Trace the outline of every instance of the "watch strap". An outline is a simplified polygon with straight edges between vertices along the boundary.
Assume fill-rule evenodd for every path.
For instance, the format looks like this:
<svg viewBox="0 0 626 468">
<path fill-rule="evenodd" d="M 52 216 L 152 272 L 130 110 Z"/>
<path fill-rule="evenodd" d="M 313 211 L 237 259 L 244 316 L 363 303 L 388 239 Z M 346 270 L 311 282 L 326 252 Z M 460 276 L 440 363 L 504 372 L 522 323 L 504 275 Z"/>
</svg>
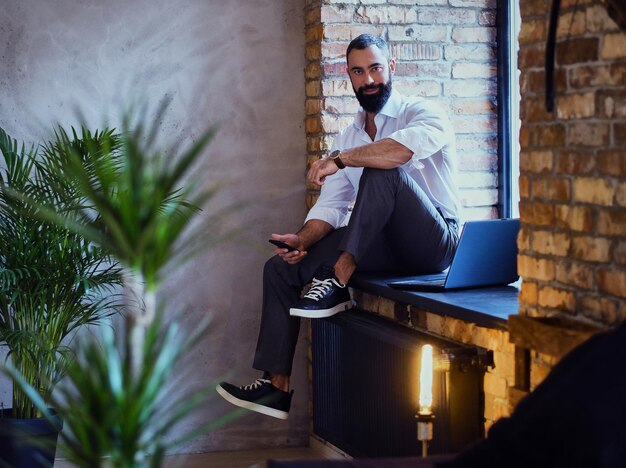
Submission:
<svg viewBox="0 0 626 468">
<path fill-rule="evenodd" d="M 335 163 L 339 169 L 343 169 L 346 167 L 340 157 L 341 155 L 341 150 L 334 150 L 330 155 L 330 159 L 332 159 Z"/>
</svg>

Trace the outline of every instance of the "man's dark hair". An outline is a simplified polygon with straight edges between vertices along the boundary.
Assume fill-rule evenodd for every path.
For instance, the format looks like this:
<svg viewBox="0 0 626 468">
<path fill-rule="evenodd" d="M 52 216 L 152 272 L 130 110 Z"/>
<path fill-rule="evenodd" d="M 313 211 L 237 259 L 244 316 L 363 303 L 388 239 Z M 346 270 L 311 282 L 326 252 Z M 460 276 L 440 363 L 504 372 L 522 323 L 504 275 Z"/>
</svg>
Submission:
<svg viewBox="0 0 626 468">
<path fill-rule="evenodd" d="M 386 41 L 380 37 L 369 34 L 362 34 L 352 40 L 348 46 L 346 53 L 346 59 L 350 53 L 354 49 L 362 50 L 369 47 L 373 45 L 377 46 L 383 53 L 388 60 L 390 56 L 388 45 Z"/>
</svg>

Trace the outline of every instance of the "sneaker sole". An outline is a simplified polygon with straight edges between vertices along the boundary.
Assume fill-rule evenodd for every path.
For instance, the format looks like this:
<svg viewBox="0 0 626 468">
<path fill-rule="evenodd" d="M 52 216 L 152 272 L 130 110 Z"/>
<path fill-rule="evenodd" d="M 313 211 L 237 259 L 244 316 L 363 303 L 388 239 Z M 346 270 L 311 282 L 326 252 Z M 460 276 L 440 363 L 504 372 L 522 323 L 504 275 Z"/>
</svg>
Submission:
<svg viewBox="0 0 626 468">
<path fill-rule="evenodd" d="M 288 412 L 283 411 L 265 406 L 260 404 L 240 399 L 235 397 L 218 384 L 216 387 L 216 391 L 226 400 L 232 404 L 246 409 L 284 420 L 288 419 Z"/>
<path fill-rule="evenodd" d="M 296 316 L 308 318 L 324 318 L 329 317 L 341 312 L 348 310 L 352 308 L 352 301 L 346 301 L 335 306 L 329 309 L 314 310 L 291 308 L 289 312 L 291 316 Z"/>
</svg>

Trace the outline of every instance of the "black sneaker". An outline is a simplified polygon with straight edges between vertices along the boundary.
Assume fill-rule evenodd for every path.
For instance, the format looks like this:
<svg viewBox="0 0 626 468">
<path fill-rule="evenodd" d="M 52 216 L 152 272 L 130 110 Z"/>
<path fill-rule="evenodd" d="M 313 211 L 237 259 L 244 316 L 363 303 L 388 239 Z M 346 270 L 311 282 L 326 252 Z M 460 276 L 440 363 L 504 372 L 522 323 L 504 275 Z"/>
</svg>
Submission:
<svg viewBox="0 0 626 468">
<path fill-rule="evenodd" d="M 352 308 L 352 302 L 347 285 L 341 284 L 334 274 L 334 268 L 323 265 L 316 273 L 312 281 L 312 285 L 310 289 L 303 297 L 300 301 L 290 308 L 290 315 L 311 318 L 321 318 L 328 317 Z"/>
<path fill-rule="evenodd" d="M 290 407 L 293 391 L 289 392 L 285 392 L 273 386 L 269 378 L 269 373 L 266 372 L 252 384 L 240 387 L 224 382 L 219 383 L 216 388 L 217 392 L 225 399 L 229 402 L 237 406 L 281 419 L 287 419 Z"/>
</svg>

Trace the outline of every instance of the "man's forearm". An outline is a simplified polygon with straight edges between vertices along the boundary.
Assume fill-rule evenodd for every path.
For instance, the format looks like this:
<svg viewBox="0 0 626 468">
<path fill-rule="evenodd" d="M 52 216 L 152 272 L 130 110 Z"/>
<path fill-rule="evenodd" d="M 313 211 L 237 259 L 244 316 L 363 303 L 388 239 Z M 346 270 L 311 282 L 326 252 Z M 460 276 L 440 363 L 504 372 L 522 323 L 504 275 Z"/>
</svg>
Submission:
<svg viewBox="0 0 626 468">
<path fill-rule="evenodd" d="M 392 139 L 387 138 L 367 145 L 346 150 L 341 152 L 341 160 L 346 166 L 355 167 L 366 167 L 382 169 L 391 169 L 402 165 L 411 159 L 413 152 L 405 146 Z"/>
<path fill-rule="evenodd" d="M 301 249 L 306 250 L 312 245 L 319 241 L 334 229 L 332 225 L 324 221 L 315 219 L 311 219 L 306 222 L 300 230 L 296 233 L 302 242 Z"/>
</svg>

